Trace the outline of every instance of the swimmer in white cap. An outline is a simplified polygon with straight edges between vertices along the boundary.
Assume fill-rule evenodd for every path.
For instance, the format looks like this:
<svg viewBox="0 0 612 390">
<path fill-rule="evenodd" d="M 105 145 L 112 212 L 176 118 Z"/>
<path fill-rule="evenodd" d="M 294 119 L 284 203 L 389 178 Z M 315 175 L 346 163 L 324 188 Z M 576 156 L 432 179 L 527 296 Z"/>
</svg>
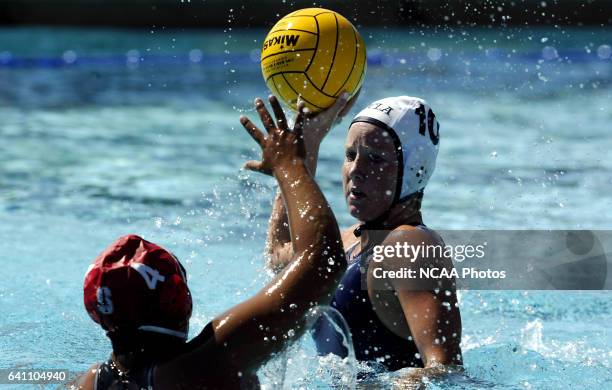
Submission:
<svg viewBox="0 0 612 390">
<path fill-rule="evenodd" d="M 357 359 L 387 371 L 394 371 L 406 367 L 421 367 L 421 370 L 412 370 L 408 381 L 417 380 L 424 375 L 431 376 L 462 364 L 461 342 L 461 319 L 457 301 L 454 279 L 448 278 L 437 281 L 436 288 L 423 289 L 404 279 L 400 282 L 389 279 L 390 289 L 379 288 L 373 281 L 371 273 L 371 259 L 376 245 L 391 246 L 445 245 L 440 236 L 422 223 L 421 204 L 425 187 L 434 170 L 440 142 L 439 124 L 429 105 L 423 99 L 405 96 L 377 100 L 358 113 L 351 122 L 345 145 L 345 157 L 342 171 L 344 195 L 350 214 L 360 222 L 342 232 L 342 238 L 349 265 L 331 304 L 343 314 L 351 331 Z M 282 269 L 293 253 L 286 221 L 285 205 L 278 195 L 271 214 L 268 238 L 268 266 L 276 271 Z M 304 129 L 308 168 L 315 174 L 319 144 L 337 119 L 354 103 L 343 96 L 328 110 L 310 119 Z M 334 331 L 323 319 L 315 328 L 315 338 L 319 352 L 346 355 L 346 348 L 335 341 Z M 447 258 L 415 258 L 411 264 L 413 269 L 424 268 L 452 269 L 452 262 Z M 387 265 L 387 269 L 407 264 L 401 262 L 396 265 Z"/>
</svg>

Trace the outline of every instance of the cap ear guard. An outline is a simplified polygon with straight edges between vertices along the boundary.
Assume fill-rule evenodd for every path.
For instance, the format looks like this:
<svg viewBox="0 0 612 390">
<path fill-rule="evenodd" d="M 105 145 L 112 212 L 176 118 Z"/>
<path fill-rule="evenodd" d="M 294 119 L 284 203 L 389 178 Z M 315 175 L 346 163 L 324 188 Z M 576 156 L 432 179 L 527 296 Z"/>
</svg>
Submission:
<svg viewBox="0 0 612 390">
<path fill-rule="evenodd" d="M 178 258 L 173 252 L 169 251 L 168 251 L 172 257 L 174 257 L 180 268 L 184 281 L 187 282 L 187 272 L 185 268 L 182 264 Z"/>
</svg>

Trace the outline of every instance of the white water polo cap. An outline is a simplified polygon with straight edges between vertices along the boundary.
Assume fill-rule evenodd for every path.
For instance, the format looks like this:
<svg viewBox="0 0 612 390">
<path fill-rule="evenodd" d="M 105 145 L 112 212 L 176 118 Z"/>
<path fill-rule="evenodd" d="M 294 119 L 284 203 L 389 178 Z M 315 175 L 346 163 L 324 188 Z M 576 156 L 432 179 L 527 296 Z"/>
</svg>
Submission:
<svg viewBox="0 0 612 390">
<path fill-rule="evenodd" d="M 410 196 L 424 189 L 435 168 L 439 145 L 439 124 L 432 110 L 425 100 L 419 98 L 406 96 L 399 96 L 386 98 L 373 102 L 355 116 L 351 123 L 362 122 L 370 123 L 387 131 L 393 139 L 396 146 L 398 161 L 398 178 L 394 204 L 404 201 Z"/>
</svg>

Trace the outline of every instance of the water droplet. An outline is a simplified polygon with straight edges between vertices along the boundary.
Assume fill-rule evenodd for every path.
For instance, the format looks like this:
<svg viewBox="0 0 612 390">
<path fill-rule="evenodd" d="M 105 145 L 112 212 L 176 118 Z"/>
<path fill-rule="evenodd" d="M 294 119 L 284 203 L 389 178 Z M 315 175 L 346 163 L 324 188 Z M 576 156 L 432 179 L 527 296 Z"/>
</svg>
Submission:
<svg viewBox="0 0 612 390">
<path fill-rule="evenodd" d="M 599 46 L 597 50 L 597 54 L 600 59 L 609 59 L 612 55 L 612 50 L 611 46 L 607 45 L 604 44 L 604 45 Z"/>
<path fill-rule="evenodd" d="M 62 56 L 63 60 L 68 64 L 71 64 L 75 62 L 77 58 L 77 55 L 75 51 L 71 50 L 68 50 L 64 52 Z"/>
<path fill-rule="evenodd" d="M 542 58 L 546 60 L 552 60 L 558 58 L 558 54 L 557 49 L 551 46 L 545 46 L 542 50 Z"/>
<path fill-rule="evenodd" d="M 436 48 L 429 48 L 427 52 L 427 56 L 430 60 L 435 62 L 439 60 L 442 56 L 442 52 L 440 49 Z"/>
<path fill-rule="evenodd" d="M 140 59 L 140 53 L 138 50 L 134 49 L 130 50 L 126 53 L 126 59 L 128 64 L 132 64 L 133 65 L 138 63 Z"/>
<path fill-rule="evenodd" d="M 191 49 L 189 53 L 189 60 L 194 63 L 200 63 L 203 58 L 203 53 L 201 50 L 197 49 Z"/>
<path fill-rule="evenodd" d="M 154 218 L 154 223 L 155 225 L 158 229 L 161 228 L 161 227 L 163 223 L 163 219 L 161 217 L 158 217 Z"/>
</svg>

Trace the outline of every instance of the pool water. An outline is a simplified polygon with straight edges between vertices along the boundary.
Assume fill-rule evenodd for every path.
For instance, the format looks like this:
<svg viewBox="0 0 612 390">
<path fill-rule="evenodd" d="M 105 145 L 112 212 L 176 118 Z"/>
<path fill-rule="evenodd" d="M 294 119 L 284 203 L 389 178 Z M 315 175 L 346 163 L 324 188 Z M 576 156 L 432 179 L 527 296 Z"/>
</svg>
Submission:
<svg viewBox="0 0 612 390">
<path fill-rule="evenodd" d="M 111 348 L 101 329 L 88 318 L 82 303 L 82 278 L 89 262 L 119 235 L 137 233 L 172 250 L 185 262 L 194 299 L 191 337 L 222 310 L 248 297 L 267 281 L 262 258 L 267 220 L 275 188 L 272 179 L 240 170 L 245 160 L 257 157 L 259 150 L 237 121 L 240 113 L 256 118 L 251 105 L 253 97 L 267 95 L 257 61 L 264 30 L 191 31 L 22 28 L 4 28 L 0 30 L 0 247 L 4 275 L 0 287 L 0 368 L 63 368 L 78 372 L 107 357 Z M 436 229 L 609 229 L 612 203 L 612 125 L 612 63 L 611 58 L 612 29 L 550 28 L 508 29 L 362 29 L 370 62 L 361 96 L 353 113 L 373 99 L 402 94 L 424 97 L 431 103 L 441 124 L 441 146 L 436 170 L 425 193 L 424 222 Z M 463 346 L 466 375 L 431 381 L 431 389 L 486 388 L 612 388 L 612 297 L 609 291 L 462 291 L 460 297 L 463 326 Z M 262 381 L 268 388 L 329 387 L 335 374 L 321 374 L 321 370 L 343 371 L 342 362 L 317 361 L 307 339 L 262 370 Z M 340 175 L 347 118 L 324 141 L 317 178 L 343 227 L 353 224 L 342 200 Z M 375 380 L 382 386 L 392 382 L 392 376 L 383 374 Z M 283 377 L 273 365 L 288 367 Z"/>
</svg>

